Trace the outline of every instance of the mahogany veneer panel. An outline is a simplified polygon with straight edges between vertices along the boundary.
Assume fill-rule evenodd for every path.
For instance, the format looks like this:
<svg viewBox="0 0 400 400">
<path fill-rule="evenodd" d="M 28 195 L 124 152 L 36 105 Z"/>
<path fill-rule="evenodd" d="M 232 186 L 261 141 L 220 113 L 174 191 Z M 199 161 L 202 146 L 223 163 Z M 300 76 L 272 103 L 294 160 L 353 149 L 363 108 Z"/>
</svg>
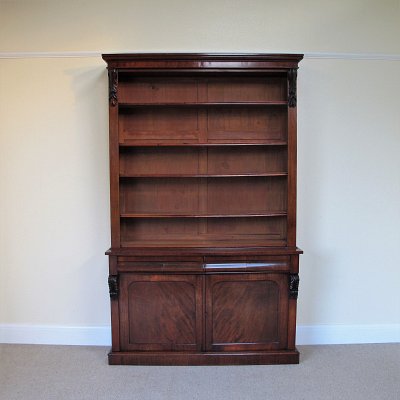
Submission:
<svg viewBox="0 0 400 400">
<path fill-rule="evenodd" d="M 207 92 L 208 101 L 213 102 L 252 102 L 285 101 L 287 93 L 286 81 L 285 77 L 272 77 L 264 76 L 255 78 L 253 77 L 230 78 L 208 79 Z"/>
<path fill-rule="evenodd" d="M 121 274 L 121 296 L 123 300 L 121 304 L 121 328 L 122 350 L 192 350 L 200 349 L 202 340 L 201 320 L 202 310 L 201 296 L 202 292 L 201 277 L 188 275 L 143 275 Z"/>
<path fill-rule="evenodd" d="M 242 139 L 251 140 L 285 140 L 287 137 L 287 112 L 285 108 L 275 107 L 243 106 L 239 107 L 235 107 L 211 108 L 208 110 L 207 127 L 209 141 Z"/>
<path fill-rule="evenodd" d="M 255 77 L 204 77 L 138 76 L 134 77 L 128 76 L 122 76 L 119 83 L 119 103 L 146 104 L 169 103 L 224 102 L 282 102 L 286 101 L 287 91 L 287 81 L 285 75 L 279 76 L 270 76 Z"/>
<path fill-rule="evenodd" d="M 241 177 L 237 178 L 208 178 L 207 183 L 207 212 L 212 214 L 237 213 L 245 214 L 282 211 L 280 212 L 285 212 L 287 207 L 286 178 L 278 177 Z"/>
<path fill-rule="evenodd" d="M 122 213 L 152 214 L 201 215 L 206 215 L 252 214 L 274 212 L 286 212 L 287 206 L 286 177 L 243 177 L 225 178 L 206 178 L 202 179 L 192 178 L 169 178 L 168 180 L 160 178 L 138 178 L 121 183 L 121 197 L 120 202 Z"/>
<path fill-rule="evenodd" d="M 199 212 L 199 180 L 194 178 L 176 179 L 148 179 L 144 178 L 140 179 L 131 180 L 121 183 L 121 200 L 120 198 L 121 209 L 123 213 L 140 213 L 163 214 L 168 213 L 187 214 Z"/>
<path fill-rule="evenodd" d="M 253 140 L 261 141 L 274 140 L 283 141 L 287 139 L 287 113 L 286 108 L 278 106 L 261 106 L 253 105 L 196 107 L 183 107 L 169 106 L 165 107 L 141 106 L 122 109 L 119 120 L 120 141 L 135 140 L 158 140 L 162 141 L 181 140 L 192 142 L 197 142 L 211 143 L 220 141 Z"/>
<path fill-rule="evenodd" d="M 285 328 L 287 321 L 287 307 L 288 301 L 285 288 L 286 274 L 226 274 L 224 275 L 212 275 L 207 278 L 207 350 L 271 350 L 285 347 L 287 338 Z"/>
<path fill-rule="evenodd" d="M 245 147 L 233 146 L 229 147 L 214 148 L 212 147 L 208 148 L 208 165 L 207 174 L 250 174 L 287 173 L 287 151 L 285 147 L 279 146 L 273 148 L 266 146 Z"/>
<path fill-rule="evenodd" d="M 120 169 L 120 174 L 123 176 L 152 175 L 165 175 L 165 176 L 177 174 L 200 174 L 200 159 L 201 149 L 192 147 L 134 147 L 121 150 Z"/>
<path fill-rule="evenodd" d="M 158 242 L 162 238 L 165 240 L 169 239 L 178 240 L 178 239 L 185 240 L 189 238 L 193 239 L 199 235 L 199 222 L 197 219 L 183 218 L 124 218 L 121 222 L 121 230 L 122 242 L 131 242 L 145 240 L 154 242 Z"/>
<path fill-rule="evenodd" d="M 190 103 L 198 101 L 198 81 L 194 78 L 184 78 L 180 77 L 176 78 L 160 77 L 128 77 L 120 82 L 119 94 L 121 103 L 150 103 L 180 102 L 186 102 Z"/>
<path fill-rule="evenodd" d="M 256 243 L 264 245 L 277 245 L 276 240 L 281 246 L 286 241 L 286 224 L 285 217 L 261 217 L 241 218 L 211 218 L 207 219 L 199 218 L 124 218 L 121 222 L 121 238 L 123 246 L 138 245 L 142 242 L 148 242 L 147 245 L 153 243 L 175 244 L 197 246 L 212 246 L 221 245 L 222 240 L 226 243 L 239 242 Z"/>
<path fill-rule="evenodd" d="M 287 151 L 285 146 L 276 146 L 272 147 L 262 146 L 243 147 L 239 146 L 215 147 L 175 147 L 142 147 L 122 148 L 120 155 L 120 176 L 161 176 L 167 178 L 171 176 L 184 176 L 241 175 L 273 174 L 277 173 L 287 174 Z"/>
<path fill-rule="evenodd" d="M 285 240 L 286 236 L 286 221 L 285 217 L 256 217 L 252 218 L 224 218 L 223 220 L 219 219 L 209 219 L 207 225 L 207 232 L 217 236 L 239 240 L 238 236 L 249 239 L 251 237 L 259 236 L 260 239 L 269 240 Z"/>
<path fill-rule="evenodd" d="M 199 110 L 191 108 L 170 107 L 166 108 L 154 107 L 141 107 L 137 108 L 131 108 L 122 110 L 119 118 L 120 141 L 130 140 L 177 140 L 198 140 L 199 134 Z"/>
</svg>

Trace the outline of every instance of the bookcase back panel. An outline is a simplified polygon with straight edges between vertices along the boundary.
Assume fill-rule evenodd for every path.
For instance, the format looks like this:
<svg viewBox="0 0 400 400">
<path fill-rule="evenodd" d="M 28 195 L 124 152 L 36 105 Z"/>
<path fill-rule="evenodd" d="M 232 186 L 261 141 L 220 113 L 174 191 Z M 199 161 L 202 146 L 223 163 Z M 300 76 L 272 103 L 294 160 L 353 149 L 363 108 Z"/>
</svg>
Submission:
<svg viewBox="0 0 400 400">
<path fill-rule="evenodd" d="M 201 149 L 192 147 L 132 147 L 130 148 L 125 148 L 121 151 L 120 158 L 120 174 L 124 176 L 149 175 L 188 174 L 198 174 L 201 172 L 199 163 Z"/>
<path fill-rule="evenodd" d="M 227 141 L 262 141 L 272 140 L 287 141 L 287 110 L 283 107 L 263 107 L 251 105 L 229 106 L 224 106 L 210 107 L 176 107 L 170 106 L 165 108 L 151 107 L 151 106 L 121 109 L 119 121 L 120 142 L 132 140 L 157 140 L 161 141 L 178 140 L 190 140 L 196 142 L 218 142 L 218 140 Z"/>
<path fill-rule="evenodd" d="M 119 81 L 119 103 L 137 103 L 148 104 L 167 103 L 228 102 L 283 102 L 287 100 L 287 80 L 285 75 L 281 76 L 239 77 L 238 76 L 229 78 L 215 76 L 205 77 L 175 77 L 171 76 L 159 77 L 143 76 L 129 77 L 122 75 Z"/>
<path fill-rule="evenodd" d="M 198 139 L 199 135 L 199 110 L 191 108 L 167 107 L 168 108 L 139 107 L 135 108 L 124 109 L 120 111 L 119 125 L 120 137 L 120 141 L 123 142 L 128 139 L 134 140 L 159 139 L 157 140 L 188 139 Z"/>
<path fill-rule="evenodd" d="M 140 178 L 121 183 L 121 211 L 124 213 L 142 213 L 159 214 L 168 213 L 187 214 L 199 212 L 199 180 L 194 178 L 178 179 L 155 179 Z"/>
<path fill-rule="evenodd" d="M 157 103 L 186 102 L 191 103 L 199 101 L 198 92 L 198 81 L 194 78 L 179 78 L 157 77 L 135 77 L 137 78 L 125 79 L 123 77 L 119 84 L 119 101 L 122 103 L 141 103 L 146 104 Z"/>
<path fill-rule="evenodd" d="M 212 108 L 208 110 L 207 128 L 208 132 L 208 138 L 214 140 L 218 139 L 231 140 L 239 139 L 242 140 L 287 140 L 287 113 L 286 108 L 249 106 L 234 107 Z"/>
<path fill-rule="evenodd" d="M 223 245 L 221 241 L 229 245 L 230 241 L 247 244 L 262 245 L 284 245 L 286 238 L 286 221 L 284 217 L 269 217 L 235 218 L 212 218 L 208 219 L 202 218 L 122 218 L 121 223 L 121 245 L 124 247 L 164 245 L 195 246 L 202 246 Z"/>
<path fill-rule="evenodd" d="M 208 168 L 207 172 L 210 174 L 252 174 L 283 173 L 287 173 L 287 148 L 282 146 L 277 147 L 257 146 L 240 147 L 230 146 L 232 147 L 208 148 L 208 157 L 207 162 Z"/>
<path fill-rule="evenodd" d="M 121 236 L 122 242 L 132 242 L 144 240 L 150 241 L 154 244 L 155 241 L 161 237 L 165 240 L 178 238 L 183 239 L 198 237 L 200 233 L 199 230 L 199 223 L 198 219 L 182 218 L 137 218 L 127 219 L 123 218 L 121 222 Z"/>
<path fill-rule="evenodd" d="M 160 175 L 164 176 L 173 175 L 232 175 L 249 174 L 287 173 L 287 150 L 285 146 L 251 146 L 203 147 L 199 148 L 193 147 L 138 147 L 122 148 L 120 155 L 120 176 Z"/>
<path fill-rule="evenodd" d="M 122 213 L 166 214 L 187 215 L 220 215 L 239 214 L 244 215 L 273 212 L 287 212 L 287 186 L 285 177 L 243 177 L 223 178 L 206 178 L 202 179 L 190 178 L 170 178 L 166 179 L 154 178 L 144 178 L 132 179 L 121 183 L 121 193 L 120 204 Z"/>
<path fill-rule="evenodd" d="M 261 217 L 243 218 L 238 218 L 210 219 L 207 222 L 207 233 L 210 235 L 224 235 L 225 238 L 239 236 L 247 237 L 248 238 L 258 236 L 262 236 L 263 239 L 276 239 L 285 240 L 286 236 L 286 221 L 285 217 Z"/>
<path fill-rule="evenodd" d="M 252 102 L 285 101 L 287 97 L 286 79 L 278 77 L 265 77 L 267 76 L 254 78 L 249 77 L 223 78 L 209 79 L 207 86 L 207 100 L 211 102 Z"/>
<path fill-rule="evenodd" d="M 207 189 L 207 211 L 212 214 L 247 214 L 286 211 L 287 205 L 286 178 L 281 178 L 246 177 L 244 178 L 209 178 Z"/>
</svg>

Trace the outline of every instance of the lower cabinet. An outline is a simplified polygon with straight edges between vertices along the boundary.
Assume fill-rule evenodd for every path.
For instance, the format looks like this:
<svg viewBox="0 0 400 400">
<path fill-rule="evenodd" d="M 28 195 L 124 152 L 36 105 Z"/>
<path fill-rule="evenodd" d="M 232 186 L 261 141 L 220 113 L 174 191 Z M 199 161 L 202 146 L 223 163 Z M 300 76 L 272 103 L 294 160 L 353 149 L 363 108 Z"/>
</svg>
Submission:
<svg viewBox="0 0 400 400">
<path fill-rule="evenodd" d="M 119 301 L 120 351 L 125 352 L 245 352 L 278 350 L 287 348 L 288 303 L 288 273 L 236 273 L 190 274 L 126 273 L 121 273 L 119 280 Z"/>
</svg>

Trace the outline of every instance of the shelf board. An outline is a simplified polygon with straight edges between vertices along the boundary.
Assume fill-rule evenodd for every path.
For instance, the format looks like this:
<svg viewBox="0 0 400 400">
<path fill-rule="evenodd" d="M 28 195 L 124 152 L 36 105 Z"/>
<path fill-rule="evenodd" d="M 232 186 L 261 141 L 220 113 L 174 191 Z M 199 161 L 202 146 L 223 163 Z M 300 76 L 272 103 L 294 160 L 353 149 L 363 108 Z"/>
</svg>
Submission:
<svg viewBox="0 0 400 400">
<path fill-rule="evenodd" d="M 203 107 L 226 106 L 287 106 L 287 100 L 283 100 L 281 101 L 259 101 L 251 102 L 253 101 L 233 102 L 175 102 L 153 103 L 148 102 L 144 103 L 135 103 L 131 102 L 127 103 L 118 103 L 119 107 L 123 108 L 146 107 Z"/>
<path fill-rule="evenodd" d="M 205 239 L 197 241 L 185 240 L 157 240 L 156 242 L 151 240 L 121 241 L 121 247 L 115 250 L 109 250 L 109 254 L 130 254 L 131 252 L 135 255 L 139 255 L 137 248 L 141 254 L 148 252 L 152 255 L 158 252 L 164 254 L 169 252 L 183 255 L 188 252 L 192 255 L 198 253 L 204 256 L 204 253 L 212 255 L 222 251 L 228 254 L 238 254 L 243 255 L 243 252 L 250 253 L 260 253 L 264 255 L 269 253 L 274 255 L 281 254 L 285 255 L 290 253 L 286 249 L 287 241 L 283 239 L 272 240 L 260 239 L 251 239 L 247 240 L 242 238 L 241 239 L 219 240 L 207 240 Z M 298 254 L 297 250 L 292 250 L 292 254 Z"/>
<path fill-rule="evenodd" d="M 273 139 L 268 141 L 234 142 L 223 142 L 205 143 L 177 141 L 171 140 L 167 141 L 147 140 L 146 141 L 140 140 L 131 140 L 118 143 L 120 147 L 166 147 L 170 146 L 177 147 L 197 147 L 238 146 L 287 146 L 287 140 L 277 140 Z"/>
<path fill-rule="evenodd" d="M 240 213 L 218 214 L 202 214 L 194 213 L 190 214 L 176 213 L 121 213 L 120 216 L 122 218 L 235 218 L 274 217 L 286 216 L 288 212 L 282 211 L 277 211 L 275 212 L 270 212 L 248 213 Z"/>
<path fill-rule="evenodd" d="M 276 172 L 272 173 L 249 173 L 227 174 L 179 174 L 175 173 L 167 174 L 120 174 L 120 178 L 220 178 L 243 177 L 279 177 L 286 176 L 289 174 L 286 172 Z"/>
<path fill-rule="evenodd" d="M 121 241 L 121 247 L 111 248 L 107 250 L 106 254 L 114 256 L 152 256 L 156 255 L 181 256 L 197 256 L 197 257 L 221 255 L 221 251 L 225 255 L 245 256 L 250 255 L 262 256 L 269 255 L 283 255 L 285 256 L 303 254 L 302 250 L 293 246 L 287 246 L 286 241 L 282 240 L 282 244 L 278 241 L 273 243 L 262 240 L 254 241 L 246 240 L 242 238 L 232 243 L 232 241 L 220 241 L 217 243 L 214 241 L 179 241 L 167 240 L 154 242 L 149 240 Z"/>
<path fill-rule="evenodd" d="M 180 68 L 177 70 L 169 67 L 169 68 L 158 69 L 150 68 L 128 68 L 120 69 L 119 74 L 123 81 L 132 80 L 132 73 L 134 77 L 158 76 L 156 77 L 168 77 L 172 76 L 182 78 L 196 78 L 204 76 L 224 77 L 224 74 L 229 74 L 230 77 L 242 77 L 247 75 L 251 77 L 258 77 L 262 76 L 269 77 L 280 77 L 285 79 L 287 75 L 287 68 L 262 69 L 230 68 L 224 68 L 222 73 L 221 68 L 209 68 L 205 69 L 195 68 Z"/>
</svg>

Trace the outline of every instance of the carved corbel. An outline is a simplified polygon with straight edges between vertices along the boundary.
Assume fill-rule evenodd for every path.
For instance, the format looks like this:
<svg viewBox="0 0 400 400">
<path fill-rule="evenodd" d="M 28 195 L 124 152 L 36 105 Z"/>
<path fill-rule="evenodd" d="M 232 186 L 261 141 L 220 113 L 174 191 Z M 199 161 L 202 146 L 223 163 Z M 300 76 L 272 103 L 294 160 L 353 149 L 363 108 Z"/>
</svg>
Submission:
<svg viewBox="0 0 400 400">
<path fill-rule="evenodd" d="M 289 298 L 296 299 L 298 298 L 299 278 L 299 275 L 297 274 L 290 274 L 289 277 Z"/>
<path fill-rule="evenodd" d="M 116 299 L 118 296 L 119 292 L 118 275 L 109 275 L 108 280 L 109 290 L 110 298 L 112 299 Z"/>
<path fill-rule="evenodd" d="M 287 75 L 288 73 L 288 106 L 291 107 L 296 107 L 297 103 L 297 69 L 293 68 L 295 69 L 289 69 Z"/>
<path fill-rule="evenodd" d="M 109 83 L 109 101 L 111 106 L 116 106 L 118 101 L 117 95 L 118 81 L 118 73 L 116 69 L 113 69 L 108 71 Z"/>
</svg>

